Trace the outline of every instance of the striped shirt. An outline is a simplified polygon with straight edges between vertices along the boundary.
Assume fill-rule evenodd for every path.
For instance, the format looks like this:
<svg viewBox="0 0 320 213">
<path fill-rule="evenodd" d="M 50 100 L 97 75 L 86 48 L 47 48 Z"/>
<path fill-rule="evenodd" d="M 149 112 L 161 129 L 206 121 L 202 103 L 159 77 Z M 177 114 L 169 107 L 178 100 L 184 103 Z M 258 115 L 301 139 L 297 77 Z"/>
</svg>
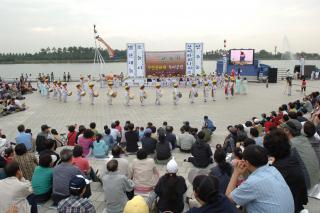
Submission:
<svg viewBox="0 0 320 213">
<path fill-rule="evenodd" d="M 250 174 L 247 180 L 243 182 L 240 186 L 232 191 L 231 196 L 233 201 L 237 204 L 246 207 L 248 213 L 294 213 L 294 203 L 292 195 L 290 190 L 288 186 L 282 176 L 280 172 L 275 168 L 269 165 L 265 165 L 256 169 L 253 173 Z"/>
</svg>

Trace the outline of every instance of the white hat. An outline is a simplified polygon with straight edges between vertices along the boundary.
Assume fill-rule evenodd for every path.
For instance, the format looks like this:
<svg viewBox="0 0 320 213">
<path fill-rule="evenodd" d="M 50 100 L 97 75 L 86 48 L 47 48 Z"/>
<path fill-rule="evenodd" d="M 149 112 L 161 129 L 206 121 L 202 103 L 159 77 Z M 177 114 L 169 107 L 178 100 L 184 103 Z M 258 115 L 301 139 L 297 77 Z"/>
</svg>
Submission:
<svg viewBox="0 0 320 213">
<path fill-rule="evenodd" d="M 260 122 L 260 120 L 256 118 L 255 120 L 254 118 L 254 123 L 257 124 L 261 123 Z"/>
<path fill-rule="evenodd" d="M 174 157 L 172 157 L 172 158 L 167 164 L 167 172 L 170 173 L 177 173 L 178 171 L 178 166 L 175 160 L 174 161 Z"/>
</svg>

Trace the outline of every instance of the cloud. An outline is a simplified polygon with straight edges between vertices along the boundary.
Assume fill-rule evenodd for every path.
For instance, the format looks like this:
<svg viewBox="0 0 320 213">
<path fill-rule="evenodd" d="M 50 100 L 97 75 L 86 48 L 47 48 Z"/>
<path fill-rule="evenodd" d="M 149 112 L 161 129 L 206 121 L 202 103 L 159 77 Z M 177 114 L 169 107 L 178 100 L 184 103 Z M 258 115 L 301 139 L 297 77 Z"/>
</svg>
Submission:
<svg viewBox="0 0 320 213">
<path fill-rule="evenodd" d="M 31 32 L 40 33 L 45 33 L 52 32 L 53 31 L 53 27 L 33 27 L 32 29 L 31 27 Z"/>
</svg>

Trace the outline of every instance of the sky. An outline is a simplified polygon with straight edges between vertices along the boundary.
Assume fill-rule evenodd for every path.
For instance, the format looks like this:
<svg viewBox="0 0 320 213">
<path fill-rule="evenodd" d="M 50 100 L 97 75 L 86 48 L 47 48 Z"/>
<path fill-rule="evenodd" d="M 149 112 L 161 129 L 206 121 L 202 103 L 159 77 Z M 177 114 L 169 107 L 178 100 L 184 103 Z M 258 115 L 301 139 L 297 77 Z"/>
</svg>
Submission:
<svg viewBox="0 0 320 213">
<path fill-rule="evenodd" d="M 227 39 L 227 48 L 253 48 L 257 50 L 264 49 L 273 52 L 276 45 L 280 52 L 288 51 L 297 52 L 303 51 L 320 53 L 320 0 L 270 0 L 266 1 L 258 0 L 145 0 L 19 0 L 0 0 L 0 52 L 38 52 L 41 48 L 52 47 L 79 46 L 90 47 L 94 46 L 93 31 L 93 24 L 97 24 L 97 29 L 100 35 L 113 49 L 125 49 L 127 43 L 136 42 L 143 42 L 147 51 L 160 50 L 184 50 L 186 42 L 204 42 L 204 51 L 223 48 L 223 40 Z"/>
</svg>

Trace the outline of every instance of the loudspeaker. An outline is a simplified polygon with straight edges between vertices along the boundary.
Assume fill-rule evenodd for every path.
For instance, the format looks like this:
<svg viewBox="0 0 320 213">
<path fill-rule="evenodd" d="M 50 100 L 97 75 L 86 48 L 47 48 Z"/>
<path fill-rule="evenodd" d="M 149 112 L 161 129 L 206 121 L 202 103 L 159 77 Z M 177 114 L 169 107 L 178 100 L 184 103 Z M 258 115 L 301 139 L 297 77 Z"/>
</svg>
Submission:
<svg viewBox="0 0 320 213">
<path fill-rule="evenodd" d="M 271 83 L 277 83 L 277 75 L 278 69 L 276 68 L 269 68 L 268 73 L 268 82 Z"/>
</svg>

